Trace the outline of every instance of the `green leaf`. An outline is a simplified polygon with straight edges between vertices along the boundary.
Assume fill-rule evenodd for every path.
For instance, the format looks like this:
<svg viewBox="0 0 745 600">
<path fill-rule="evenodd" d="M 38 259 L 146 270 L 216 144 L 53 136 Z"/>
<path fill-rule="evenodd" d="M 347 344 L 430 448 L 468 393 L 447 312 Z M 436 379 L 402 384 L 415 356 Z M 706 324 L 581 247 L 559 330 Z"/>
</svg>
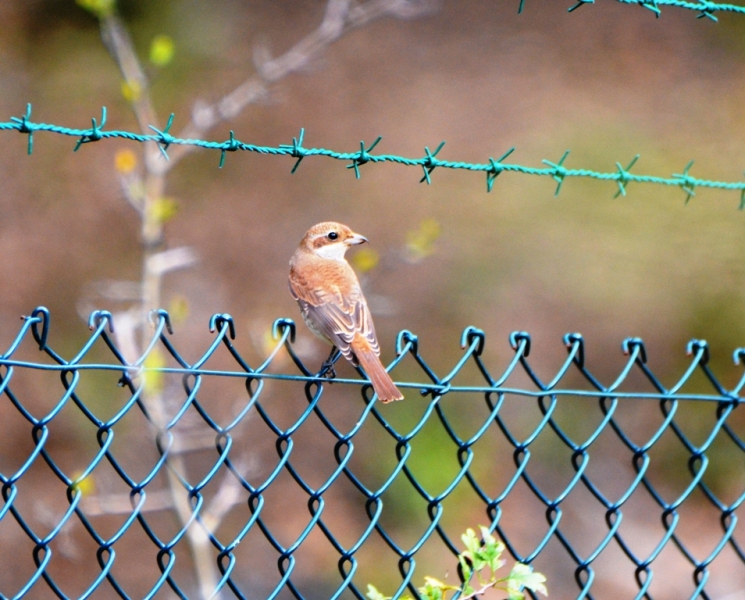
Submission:
<svg viewBox="0 0 745 600">
<path fill-rule="evenodd" d="M 412 261 L 417 262 L 429 256 L 435 252 L 435 243 L 441 234 L 441 225 L 435 218 L 428 218 L 421 222 L 418 229 L 408 231 L 406 237 L 407 241 L 406 246 Z"/>
<path fill-rule="evenodd" d="M 455 591 L 459 591 L 460 587 L 453 586 L 429 576 L 425 576 L 425 585 L 419 588 L 417 590 L 429 600 L 444 600 L 445 594 L 448 590 Z"/>
<path fill-rule="evenodd" d="M 179 208 L 178 204 L 173 198 L 161 197 L 153 201 L 148 207 L 147 214 L 148 218 L 160 223 L 164 223 L 172 219 L 177 213 Z"/>
<path fill-rule="evenodd" d="M 370 600 L 391 600 L 391 597 L 386 596 L 379 591 L 376 587 L 371 584 L 368 584 L 367 589 L 366 597 Z"/>
<path fill-rule="evenodd" d="M 425 585 L 428 585 L 433 587 L 444 588 L 448 585 L 434 578 L 429 576 L 425 576 Z"/>
<path fill-rule="evenodd" d="M 151 397 L 157 396 L 163 391 L 164 383 L 164 374 L 162 369 L 167 366 L 166 357 L 164 353 L 158 347 L 154 347 L 147 356 L 143 364 L 145 371 L 145 379 L 143 382 L 144 391 Z"/>
<path fill-rule="evenodd" d="M 175 52 L 175 47 L 173 39 L 167 35 L 157 35 L 151 42 L 149 58 L 151 63 L 159 67 L 167 66 L 173 59 Z"/>
<path fill-rule="evenodd" d="M 521 589 L 516 589 L 508 587 L 506 591 L 507 591 L 508 595 L 508 600 L 524 600 L 524 595 Z"/>
<path fill-rule="evenodd" d="M 467 550 L 460 554 L 471 560 L 473 571 L 479 572 L 487 564 L 481 552 L 481 543 L 473 529 L 468 528 L 461 538 Z"/>
<path fill-rule="evenodd" d="M 480 551 L 480 555 L 492 571 L 492 574 L 505 565 L 505 561 L 499 559 L 500 558 L 505 549 L 504 544 L 489 533 L 488 529 L 482 526 L 481 530 L 485 541 L 484 545 Z"/>
<path fill-rule="evenodd" d="M 371 248 L 363 248 L 355 252 L 355 253 L 350 260 L 356 268 L 356 270 L 362 273 L 367 273 L 376 267 L 380 261 L 380 256 L 378 252 Z"/>
<path fill-rule="evenodd" d="M 442 589 L 443 591 L 447 590 L 451 590 L 456 591 L 460 589 L 460 587 L 453 586 L 445 583 L 441 581 L 429 576 L 425 576 L 425 585 L 431 585 L 432 587 L 436 587 Z"/>
<path fill-rule="evenodd" d="M 115 0 L 76 0 L 76 3 L 82 8 L 94 14 L 99 19 L 108 16 L 114 12 L 115 6 Z"/>
<path fill-rule="evenodd" d="M 463 554 L 458 555 L 458 559 L 461 566 L 462 575 L 464 581 L 468 581 L 472 574 L 472 572 L 467 560 Z"/>
<path fill-rule="evenodd" d="M 435 579 L 430 577 L 425 577 L 425 585 L 419 588 L 418 587 L 419 592 L 429 600 L 443 600 L 443 584 Z"/>
<path fill-rule="evenodd" d="M 465 533 L 461 535 L 461 539 L 466 547 L 466 549 L 472 556 L 480 548 L 481 544 L 475 533 L 473 529 L 468 528 Z"/>
<path fill-rule="evenodd" d="M 488 546 L 497 544 L 498 543 L 496 539 L 490 532 L 488 528 L 484 526 L 480 526 L 482 537 L 484 541 L 484 545 Z"/>
<path fill-rule="evenodd" d="M 519 594 L 514 596 L 514 600 L 523 599 L 522 589 L 527 588 L 534 592 L 539 592 L 548 597 L 548 593 L 545 585 L 546 579 L 544 575 L 533 571 L 532 567 L 521 563 L 516 563 L 513 568 L 506 582 L 510 600 L 513 600 L 513 591 Z"/>
</svg>

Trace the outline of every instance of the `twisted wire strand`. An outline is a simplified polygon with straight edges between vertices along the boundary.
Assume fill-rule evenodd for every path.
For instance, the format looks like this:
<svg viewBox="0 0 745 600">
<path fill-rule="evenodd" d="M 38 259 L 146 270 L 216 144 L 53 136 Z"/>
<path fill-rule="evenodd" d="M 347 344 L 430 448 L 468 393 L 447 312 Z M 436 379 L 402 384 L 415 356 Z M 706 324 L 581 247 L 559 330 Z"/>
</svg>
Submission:
<svg viewBox="0 0 745 600">
<path fill-rule="evenodd" d="M 431 184 L 432 171 L 437 168 L 485 173 L 487 192 L 491 191 L 498 176 L 504 172 L 552 178 L 558 183 L 554 195 L 558 197 L 566 178 L 585 178 L 614 182 L 618 188 L 614 197 L 626 196 L 628 183 L 652 184 L 679 187 L 686 195 L 686 203 L 695 196 L 697 188 L 740 191 L 740 210 L 745 209 L 745 182 L 731 182 L 702 179 L 689 174 L 693 161 L 689 162 L 682 171 L 668 177 L 632 173 L 631 170 L 639 158 L 638 154 L 625 168 L 617 162 L 615 172 L 602 172 L 580 168 L 568 168 L 564 164 L 569 154 L 568 149 L 558 161 L 542 160 L 546 167 L 532 167 L 503 161 L 515 150 L 511 149 L 497 159 L 490 157 L 488 163 L 470 163 L 436 158 L 446 142 L 441 142 L 434 152 L 425 146 L 425 156 L 418 158 L 407 157 L 391 154 L 371 154 L 372 150 L 381 142 L 381 136 L 368 146 L 361 140 L 359 150 L 352 152 L 340 152 L 323 148 L 307 148 L 303 146 L 304 130 L 291 143 L 274 146 L 260 146 L 240 141 L 230 132 L 229 139 L 224 142 L 178 138 L 169 133 L 175 117 L 172 113 L 163 131 L 151 125 L 154 134 L 138 134 L 133 132 L 103 129 L 106 121 L 106 108 L 102 109 L 101 124 L 94 118 L 90 129 L 70 128 L 54 124 L 38 123 L 31 120 L 31 104 L 23 117 L 13 117 L 7 122 L 0 122 L 0 131 L 17 131 L 28 136 L 27 152 L 33 152 L 34 132 L 49 132 L 78 138 L 75 150 L 84 144 L 110 139 L 124 139 L 142 143 L 152 142 L 158 144 L 164 159 L 168 161 L 168 148 L 172 145 L 187 145 L 221 152 L 219 166 L 223 167 L 227 152 L 243 151 L 276 156 L 287 156 L 297 159 L 290 172 L 294 174 L 305 157 L 318 156 L 351 163 L 346 167 L 353 170 L 357 178 L 361 177 L 360 167 L 369 163 L 392 163 L 422 169 L 423 175 L 419 181 Z"/>
<path fill-rule="evenodd" d="M 659 18 L 661 15 L 661 7 L 667 6 L 680 8 L 698 12 L 697 18 L 709 18 L 710 20 L 717 21 L 716 12 L 724 13 L 745 14 L 745 6 L 726 3 L 719 3 L 706 0 L 689 1 L 685 0 L 614 0 L 617 2 L 627 5 L 636 5 L 651 11 Z M 583 6 L 591 4 L 595 4 L 595 0 L 578 0 L 568 8 L 568 12 L 572 12 Z M 526 4 L 526 0 L 520 0 L 518 12 L 522 13 Z"/>
</svg>

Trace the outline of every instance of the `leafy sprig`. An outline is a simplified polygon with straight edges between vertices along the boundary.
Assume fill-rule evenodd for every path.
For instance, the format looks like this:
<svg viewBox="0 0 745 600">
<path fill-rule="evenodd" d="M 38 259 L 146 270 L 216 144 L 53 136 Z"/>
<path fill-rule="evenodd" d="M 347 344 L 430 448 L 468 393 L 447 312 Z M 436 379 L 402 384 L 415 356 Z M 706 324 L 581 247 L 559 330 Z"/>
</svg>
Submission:
<svg viewBox="0 0 745 600">
<path fill-rule="evenodd" d="M 501 557 L 505 550 L 504 544 L 493 536 L 487 527 L 480 526 L 481 539 L 479 539 L 473 529 L 469 528 L 461 537 L 466 549 L 458 555 L 463 582 L 461 586 L 450 585 L 426 575 L 424 585 L 418 588 L 419 595 L 427 600 L 447 600 L 448 593 L 452 593 L 451 598 L 458 596 L 459 600 L 469 600 L 484 594 L 491 588 L 506 591 L 508 600 L 524 600 L 525 589 L 548 595 L 545 576 L 533 570 L 531 566 L 516 562 L 507 577 L 498 577 L 497 572 L 507 563 Z M 368 583 L 368 591 L 366 595 L 369 600 L 391 600 L 391 597 L 385 595 L 372 585 Z M 406 596 L 401 600 L 412 600 L 410 596 Z"/>
</svg>

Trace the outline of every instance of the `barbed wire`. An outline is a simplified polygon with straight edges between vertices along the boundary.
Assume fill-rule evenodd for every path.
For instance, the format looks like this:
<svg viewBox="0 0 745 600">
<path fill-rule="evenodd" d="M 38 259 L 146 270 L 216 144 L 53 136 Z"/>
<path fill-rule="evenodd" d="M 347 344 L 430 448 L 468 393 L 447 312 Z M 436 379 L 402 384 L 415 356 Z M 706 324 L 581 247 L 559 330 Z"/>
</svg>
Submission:
<svg viewBox="0 0 745 600">
<path fill-rule="evenodd" d="M 222 142 L 179 138 L 170 133 L 175 117 L 172 112 L 164 129 L 149 125 L 154 134 L 141 134 L 119 130 L 104 130 L 107 116 L 106 107 L 102 109 L 100 124 L 94 117 L 90 128 L 82 129 L 31 121 L 32 106 L 28 103 L 25 116 L 12 118 L 9 122 L 0 122 L 0 131 L 14 130 L 28 136 L 27 152 L 32 155 L 35 133 L 44 131 L 78 138 L 74 151 L 78 150 L 82 145 L 108 139 L 125 139 L 143 143 L 150 142 L 157 143 L 164 159 L 168 161 L 168 148 L 174 145 L 191 146 L 220 151 L 219 167 L 223 166 L 228 152 L 244 151 L 270 155 L 287 156 L 297 159 L 290 172 L 294 174 L 306 157 L 319 156 L 350 162 L 346 167 L 353 170 L 357 179 L 361 177 L 360 167 L 369 163 L 391 163 L 422 168 L 423 174 L 419 182 L 431 183 L 431 173 L 437 168 L 473 171 L 485 173 L 487 192 L 491 191 L 497 177 L 504 172 L 553 178 L 557 183 L 554 195 L 558 196 L 566 178 L 587 178 L 614 182 L 618 189 L 614 197 L 626 196 L 628 183 L 655 184 L 678 187 L 686 194 L 686 203 L 696 195 L 696 187 L 740 191 L 740 210 L 745 209 L 745 182 L 733 182 L 717 181 L 693 177 L 689 173 L 694 161 L 690 161 L 680 173 L 673 173 L 670 177 L 630 173 L 640 156 L 636 155 L 625 168 L 616 161 L 616 172 L 600 172 L 589 169 L 572 169 L 564 166 L 569 150 L 556 162 L 546 159 L 542 161 L 547 167 L 533 167 L 504 162 L 516 149 L 511 148 L 497 159 L 490 157 L 487 164 L 445 160 L 436 158 L 446 143 L 442 141 L 433 152 L 425 145 L 423 157 L 415 158 L 386 154 L 371 154 L 382 139 L 381 135 L 369 146 L 362 140 L 358 151 L 342 152 L 321 148 L 307 148 L 303 146 L 305 130 L 301 129 L 298 137 L 293 137 L 291 144 L 281 144 L 275 147 L 255 145 L 238 140 L 231 129 L 228 140 Z"/>
<path fill-rule="evenodd" d="M 682 8 L 699 12 L 697 18 L 708 18 L 714 21 L 718 20 L 715 14 L 717 12 L 725 12 L 740 14 L 745 14 L 745 6 L 712 2 L 705 0 L 690 1 L 680 0 L 614 0 L 622 4 L 637 5 L 653 12 L 659 18 L 661 14 L 661 7 L 666 6 Z M 584 5 L 595 4 L 595 0 L 577 0 L 576 4 L 572 5 L 567 12 L 572 12 Z M 522 14 L 526 0 L 520 0 L 518 12 Z"/>
</svg>

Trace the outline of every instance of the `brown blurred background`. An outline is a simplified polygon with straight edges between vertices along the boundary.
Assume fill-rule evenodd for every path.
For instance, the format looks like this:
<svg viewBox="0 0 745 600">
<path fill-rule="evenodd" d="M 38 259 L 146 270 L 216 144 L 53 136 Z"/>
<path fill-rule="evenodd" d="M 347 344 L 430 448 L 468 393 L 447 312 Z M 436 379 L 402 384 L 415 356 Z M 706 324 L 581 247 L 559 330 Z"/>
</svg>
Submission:
<svg viewBox="0 0 745 600">
<path fill-rule="evenodd" d="M 737 192 L 700 189 L 687 206 L 681 189 L 630 183 L 627 196 L 613 199 L 613 183 L 568 179 L 557 199 L 552 179 L 502 173 L 488 194 L 483 174 L 435 169 L 431 185 L 419 184 L 420 170 L 388 164 L 362 166 L 360 181 L 340 161 L 308 157 L 291 177 L 292 158 L 233 153 L 218 170 L 219 152 L 198 150 L 169 172 L 166 192 L 179 208 L 165 229 L 166 247 L 190 246 L 200 258 L 196 266 L 166 276 L 162 305 L 183 308 L 173 341 L 191 361 L 201 355 L 211 338 L 206 327 L 211 314 L 227 312 L 235 318 L 238 348 L 253 362 L 266 356 L 266 334 L 276 317 L 299 317 L 286 285 L 287 261 L 306 229 L 320 220 L 341 220 L 369 238 L 372 262 L 357 260 L 372 305 L 384 360 L 393 360 L 395 334 L 404 328 L 418 334 L 423 357 L 443 376 L 460 356 L 460 332 L 470 324 L 487 332 L 485 362 L 496 376 L 513 356 L 506 337 L 515 329 L 531 332 L 532 363 L 547 382 L 567 356 L 560 337 L 570 331 L 585 335 L 588 367 L 607 385 L 625 364 L 619 345 L 626 336 L 643 337 L 652 368 L 668 387 L 686 370 L 685 343 L 693 337 L 709 340 L 714 373 L 731 389 L 743 373 L 731 363 L 732 350 L 745 344 L 745 306 L 742 302 L 744 223 Z M 689 11 L 665 7 L 659 20 L 649 11 L 604 0 L 567 15 L 568 2 L 529 0 L 519 17 L 516 1 L 443 2 L 415 19 L 380 19 L 343 36 L 305 69 L 271 86 L 269 97 L 209 132 L 207 139 L 226 140 L 230 128 L 241 141 L 270 145 L 287 143 L 305 127 L 305 146 L 351 152 L 383 135 L 375 151 L 415 157 L 447 140 L 439 158 L 483 163 L 516 145 L 508 161 L 535 167 L 572 149 L 565 166 L 611 172 L 640 153 L 634 172 L 667 176 L 696 158 L 691 174 L 713 180 L 741 181 L 745 164 L 745 18 L 723 14 L 716 24 Z M 0 348 L 6 348 L 19 328 L 19 317 L 44 304 L 52 313 L 51 345 L 70 358 L 90 333 L 79 315 L 90 307 L 120 311 L 121 305 L 91 295 L 92 285 L 101 280 L 139 280 L 141 263 L 138 217 L 123 197 L 114 158 L 122 150 L 142 151 L 136 143 L 106 140 L 71 152 L 75 139 L 38 132 L 32 156 L 25 156 L 26 137 L 5 131 L 0 146 L 0 282 Z M 319 25 L 325 1 L 121 1 L 118 7 L 144 63 L 153 37 L 166 33 L 175 41 L 174 59 L 164 68 L 148 67 L 160 127 L 174 111 L 176 134 L 198 100 L 215 101 L 250 76 L 257 45 L 279 55 Z M 33 120 L 83 128 L 107 106 L 107 129 L 138 130 L 115 65 L 101 42 L 96 19 L 70 0 L 5 0 L 0 7 L 0 121 L 19 115 L 33 102 Z M 16 554 L 13 569 L 0 568 L 0 593 L 12 596 L 33 571 L 30 542 L 8 516 L 0 526 L 0 555 Z M 72 412 L 61 414 L 49 448 L 72 472 L 84 468 L 75 453 L 96 451 L 95 438 Z M 31 447 L 30 428 L 4 398 L 0 403 L 0 471 L 13 472 Z M 333 549 L 318 539 L 319 551 L 297 566 L 303 594 L 322 599 L 338 585 Z M 597 598 L 633 597 L 637 590 L 629 562 L 615 546 L 598 565 Z M 72 564 L 83 576 L 59 575 L 71 597 L 81 592 L 97 570 L 85 531 L 77 525 L 69 543 L 80 547 L 56 558 L 57 574 Z M 742 454 L 730 443 L 711 460 L 709 482 L 730 503 L 743 491 Z M 717 514 L 701 496 L 690 501 L 684 529 L 702 559 L 720 537 Z M 692 591 L 690 568 L 674 548 L 661 556 L 655 598 L 686 598 Z M 390 594 L 398 584 L 394 556 L 381 546 L 361 553 L 357 586 L 373 582 Z M 553 598 L 576 596 L 570 561 L 555 539 L 536 568 L 544 572 Z M 669 501 L 689 483 L 682 446 L 671 439 L 655 465 Z M 607 530 L 597 503 L 586 494 L 577 501 L 575 541 L 586 554 Z M 745 598 L 745 568 L 729 549 L 711 583 L 711 598 Z M 519 551 L 528 553 L 545 529 L 544 509 L 533 499 L 532 513 L 515 499 L 513 529 Z M 411 544 L 428 522 L 424 503 L 406 490 L 389 525 Z M 439 490 L 458 469 L 442 474 L 426 460 L 456 462 L 452 443 L 432 437 L 412 460 Z M 501 482 L 484 485 L 493 495 L 514 471 L 507 444 L 494 434 L 495 463 L 482 454 L 478 471 Z M 483 507 L 472 494 L 448 514 L 450 536 L 485 522 Z M 440 543 L 423 550 L 415 582 L 425 574 L 455 578 L 453 561 Z M 262 594 L 276 583 L 275 557 L 241 574 L 247 595 Z M 660 540 L 659 511 L 648 498 L 630 509 L 628 536 L 651 528 Z M 564 415 L 581 441 L 599 421 L 597 405 L 578 401 Z M 681 421 L 700 444 L 713 425 L 712 406 L 681 408 Z M 426 401 L 414 395 L 385 414 L 405 430 L 422 414 Z M 44 530 L 45 511 L 61 516 L 65 505 L 43 503 L 32 485 L 26 495 L 28 518 Z M 20 388 L 39 414 L 60 395 L 29 378 Z M 661 423 L 657 407 L 626 406 L 627 424 L 642 442 L 646 416 Z M 328 350 L 299 324 L 299 346 L 310 365 L 320 364 Z M 355 458 L 374 480 L 395 457 L 391 442 L 372 459 Z M 545 474 L 549 496 L 562 490 L 560 473 L 573 473 L 567 459 L 559 468 L 547 460 L 536 472 Z M 342 529 L 364 527 L 364 513 L 345 513 L 342 505 L 331 520 Z M 603 457 L 618 460 L 618 439 L 599 446 L 595 476 L 603 480 Z M 329 434 L 310 431 L 308 449 L 326 434 L 322 464 L 333 467 Z M 424 380 L 412 363 L 403 364 L 397 379 Z M 179 563 L 184 591 L 191 591 L 186 552 Z M 254 458 L 277 464 L 272 440 Z M 150 588 L 129 574 L 130 593 L 137 598 Z M 351 428 L 362 404 L 346 413 L 327 402 Z M 588 505 L 599 513 L 592 525 L 580 526 Z M 299 522 L 307 522 L 306 496 L 298 495 Z M 531 423 L 512 399 L 515 423 Z M 152 556 L 142 581 L 158 579 Z M 337 496 L 360 503 L 351 485 Z M 52 597 L 41 583 L 29 597 Z M 555 442 L 546 442 L 544 457 L 556 456 Z M 697 379 L 690 391 L 713 391 Z M 245 429 L 267 430 L 257 417 Z M 595 412 L 581 426 L 582 406 Z M 41 487 L 49 472 L 40 469 L 35 481 Z M 114 597 L 105 585 L 93 597 Z"/>
</svg>

